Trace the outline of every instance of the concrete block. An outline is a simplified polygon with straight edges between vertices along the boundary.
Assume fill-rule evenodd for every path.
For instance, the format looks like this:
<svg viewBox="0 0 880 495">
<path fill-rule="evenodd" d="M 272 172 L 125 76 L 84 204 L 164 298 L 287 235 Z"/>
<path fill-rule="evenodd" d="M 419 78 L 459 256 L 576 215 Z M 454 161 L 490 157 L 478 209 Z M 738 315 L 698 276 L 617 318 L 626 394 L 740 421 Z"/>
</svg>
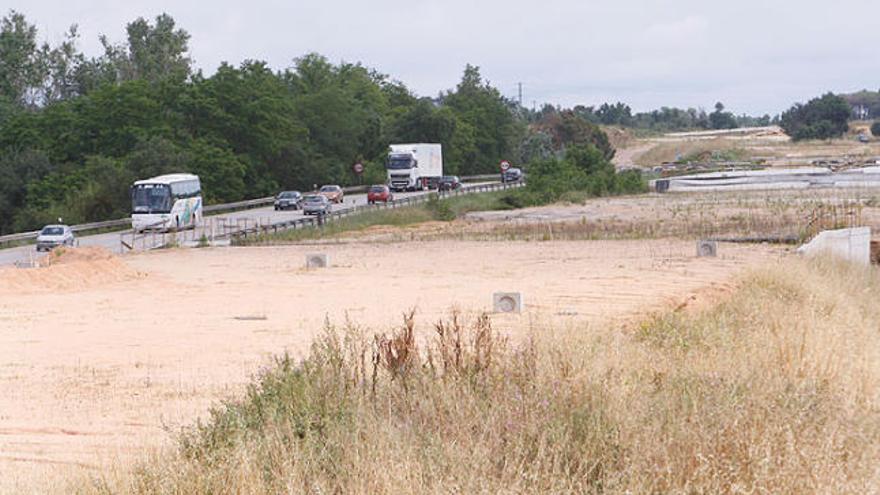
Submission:
<svg viewBox="0 0 880 495">
<path fill-rule="evenodd" d="M 493 304 L 494 312 L 499 313 L 521 313 L 524 309 L 522 293 L 517 292 L 498 292 L 493 294 Z"/>
<path fill-rule="evenodd" d="M 717 256 L 717 245 L 715 241 L 705 240 L 701 240 L 697 242 L 696 250 L 697 252 L 697 257 L 713 257 Z"/>
<path fill-rule="evenodd" d="M 329 267 L 330 261 L 328 255 L 323 253 L 314 253 L 306 255 L 306 268 L 325 268 Z"/>
<path fill-rule="evenodd" d="M 798 253 L 810 257 L 826 255 L 861 265 L 869 265 L 871 253 L 870 245 L 871 241 L 871 232 L 869 227 L 854 228 L 824 231 L 821 232 L 809 242 L 798 248 Z"/>
</svg>

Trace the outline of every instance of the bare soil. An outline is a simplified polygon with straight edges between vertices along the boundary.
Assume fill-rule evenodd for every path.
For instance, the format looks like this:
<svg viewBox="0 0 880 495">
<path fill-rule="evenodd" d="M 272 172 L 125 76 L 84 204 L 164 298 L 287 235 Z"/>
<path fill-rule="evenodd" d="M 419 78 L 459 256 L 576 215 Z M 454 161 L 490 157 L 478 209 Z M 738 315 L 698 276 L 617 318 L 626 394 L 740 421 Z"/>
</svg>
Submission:
<svg viewBox="0 0 880 495">
<path fill-rule="evenodd" d="M 515 338 L 553 326 L 575 325 L 587 332 L 591 325 L 623 323 L 651 310 L 697 303 L 704 295 L 726 290 L 733 276 L 744 268 L 775 261 L 784 251 L 774 247 L 722 245 L 719 258 L 695 258 L 693 242 L 657 240 L 649 241 L 533 242 L 411 242 L 213 249 L 178 249 L 119 258 L 93 253 L 38 269 L 0 269 L 0 492 L 64 490 L 64 482 L 77 474 L 98 475 L 106 468 L 127 468 L 151 450 L 169 444 L 173 430 L 206 415 L 212 403 L 240 392 L 252 375 L 279 353 L 302 354 L 327 321 L 340 326 L 348 320 L 379 332 L 399 324 L 402 312 L 415 307 L 424 326 L 456 307 L 467 313 L 489 311 L 493 291 L 522 291 L 527 311 L 518 315 L 495 315 L 495 325 Z M 316 251 L 329 253 L 332 268 L 304 270 L 305 254 Z"/>
</svg>

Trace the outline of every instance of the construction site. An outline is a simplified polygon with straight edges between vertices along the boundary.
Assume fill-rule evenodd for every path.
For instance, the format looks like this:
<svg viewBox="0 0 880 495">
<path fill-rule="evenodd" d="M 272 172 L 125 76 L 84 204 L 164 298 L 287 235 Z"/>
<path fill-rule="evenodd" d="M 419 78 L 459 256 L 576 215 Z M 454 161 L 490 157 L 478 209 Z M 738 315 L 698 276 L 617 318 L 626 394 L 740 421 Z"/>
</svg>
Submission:
<svg viewBox="0 0 880 495">
<path fill-rule="evenodd" d="M 634 463 L 633 449 L 658 435 L 719 457 L 707 462 L 651 445 L 656 459 L 636 477 L 610 468 L 606 481 L 619 487 L 680 486 L 659 471 L 696 462 L 711 474 L 691 473 L 706 486 L 722 487 L 721 469 L 749 470 L 768 457 L 714 449 L 706 440 L 732 427 L 723 421 L 698 433 L 681 423 L 692 413 L 709 422 L 717 413 L 679 411 L 680 392 L 705 405 L 719 401 L 696 377 L 715 376 L 720 382 L 770 393 L 798 383 L 797 400 L 814 400 L 820 409 L 841 400 L 852 407 L 822 410 L 822 433 L 804 433 L 792 448 L 820 455 L 822 434 L 850 456 L 849 461 L 819 456 L 829 467 L 813 486 L 804 480 L 796 463 L 782 462 L 785 480 L 758 477 L 756 483 L 768 489 L 835 485 L 870 490 L 878 479 L 868 473 L 877 453 L 876 407 L 880 349 L 870 335 L 876 311 L 844 299 L 855 292 L 861 298 L 880 281 L 871 263 L 879 257 L 871 232 L 880 226 L 880 174 L 872 167 L 837 171 L 815 168 L 723 171 L 657 178 L 650 194 L 591 199 L 582 203 L 471 213 L 453 221 L 354 229 L 324 239 L 291 243 L 255 242 L 243 247 L 172 246 L 121 255 L 101 246 L 57 249 L 30 268 L 0 267 L 0 446 L 0 492 L 162 491 L 156 479 L 139 477 L 145 466 L 187 466 L 185 478 L 161 477 L 183 492 L 212 491 L 214 481 L 192 488 L 189 481 L 214 479 L 210 469 L 178 453 L 178 440 L 195 425 L 215 422 L 217 411 L 237 402 L 278 365 L 279 356 L 308 361 L 318 355 L 329 330 L 346 332 L 345 348 L 364 336 L 360 365 L 343 351 L 339 366 L 354 366 L 352 387 L 369 387 L 364 363 L 373 358 L 372 394 L 399 390 L 382 343 L 388 329 L 409 328 L 413 350 L 442 344 L 445 319 L 486 321 L 492 330 L 471 344 L 479 362 L 481 341 L 489 335 L 513 349 L 552 347 L 552 380 L 570 380 L 598 394 L 619 435 L 613 442 Z M 253 460 L 222 468 L 237 477 L 232 490 L 276 491 L 247 469 L 260 465 L 263 451 L 245 442 L 240 453 Z M 796 287 L 802 282 L 815 291 L 841 291 L 822 303 L 801 338 L 778 325 L 809 305 L 814 296 Z M 729 435 L 767 435 L 760 443 L 769 449 L 788 434 L 794 416 L 768 414 L 763 427 Z M 657 430 L 624 404 L 663 411 L 675 418 Z M 760 399 L 750 405 L 727 404 L 717 415 L 756 414 Z M 422 486 L 423 481 L 370 478 L 370 487 Z M 740 359 L 774 378 L 761 383 L 735 361 Z M 729 333 L 702 327 L 705 321 L 729 321 Z M 825 379 L 837 384 L 818 397 L 811 387 Z M 758 318 L 771 322 L 765 335 L 763 326 L 736 326 Z M 852 326 L 839 336 L 835 318 L 845 318 Z M 340 486 L 370 492 L 347 477 Z M 426 351 L 423 370 L 432 367 L 433 351 Z M 847 428 L 829 418 L 832 413 L 852 424 Z M 298 476 L 296 467 L 286 467 L 284 476 Z M 666 393 L 670 402 L 647 403 Z M 568 356 L 567 345 L 586 353 Z M 515 358 L 500 353 L 499 364 Z M 851 428 L 866 428 L 859 439 Z M 551 489 L 558 477 L 542 481 Z M 512 482 L 501 476 L 496 487 Z"/>
</svg>

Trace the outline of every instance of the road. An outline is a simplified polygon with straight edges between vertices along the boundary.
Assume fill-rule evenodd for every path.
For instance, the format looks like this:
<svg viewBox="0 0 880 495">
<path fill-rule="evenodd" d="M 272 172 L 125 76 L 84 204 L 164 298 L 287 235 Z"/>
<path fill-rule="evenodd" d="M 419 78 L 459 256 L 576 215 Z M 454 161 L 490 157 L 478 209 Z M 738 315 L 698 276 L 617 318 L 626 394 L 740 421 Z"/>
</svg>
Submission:
<svg viewBox="0 0 880 495">
<path fill-rule="evenodd" d="M 178 234 L 184 240 L 191 240 L 198 239 L 204 234 L 209 237 L 208 229 L 224 223 L 230 225 L 259 222 L 265 224 L 286 221 L 304 217 L 300 210 L 276 211 L 271 206 L 215 215 L 205 217 L 204 225 L 195 231 L 185 231 Z M 0 250 L 0 266 L 21 263 L 30 263 L 43 257 L 46 253 L 37 253 L 33 244 Z M 99 246 L 117 253 L 127 251 L 120 242 L 122 231 L 112 232 L 78 237 L 79 245 L 83 247 L 90 246 Z M 366 193 L 345 195 L 344 206 L 362 205 L 366 203 Z M 161 241 L 161 235 L 156 239 L 152 239 L 148 236 L 137 241 L 134 248 L 139 249 L 152 243 Z M 428 194 L 420 191 L 407 193 L 395 193 L 395 199 Z M 131 232 L 127 231 L 128 243 L 131 239 Z"/>
</svg>

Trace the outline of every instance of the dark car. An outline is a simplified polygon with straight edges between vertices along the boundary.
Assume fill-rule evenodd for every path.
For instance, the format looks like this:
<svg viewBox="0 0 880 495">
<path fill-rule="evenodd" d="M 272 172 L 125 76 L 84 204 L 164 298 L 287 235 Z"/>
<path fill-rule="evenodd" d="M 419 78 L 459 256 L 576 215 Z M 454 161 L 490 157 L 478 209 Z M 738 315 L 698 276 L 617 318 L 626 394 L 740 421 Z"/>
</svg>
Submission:
<svg viewBox="0 0 880 495">
<path fill-rule="evenodd" d="M 393 195 L 390 189 L 387 185 L 372 185 L 368 191 L 367 200 L 369 204 L 374 204 L 378 202 L 386 203 L 393 200 Z"/>
<path fill-rule="evenodd" d="M 523 173 L 521 169 L 517 168 L 509 168 L 501 174 L 501 181 L 504 183 L 517 182 L 523 179 Z"/>
<path fill-rule="evenodd" d="M 443 176 L 439 181 L 438 190 L 442 191 L 455 190 L 461 187 L 461 182 L 459 176 Z"/>
<path fill-rule="evenodd" d="M 274 202 L 274 208 L 276 211 L 280 210 L 295 209 L 293 210 L 301 209 L 303 198 L 301 193 L 297 191 L 284 191 L 278 194 Z"/>
</svg>

